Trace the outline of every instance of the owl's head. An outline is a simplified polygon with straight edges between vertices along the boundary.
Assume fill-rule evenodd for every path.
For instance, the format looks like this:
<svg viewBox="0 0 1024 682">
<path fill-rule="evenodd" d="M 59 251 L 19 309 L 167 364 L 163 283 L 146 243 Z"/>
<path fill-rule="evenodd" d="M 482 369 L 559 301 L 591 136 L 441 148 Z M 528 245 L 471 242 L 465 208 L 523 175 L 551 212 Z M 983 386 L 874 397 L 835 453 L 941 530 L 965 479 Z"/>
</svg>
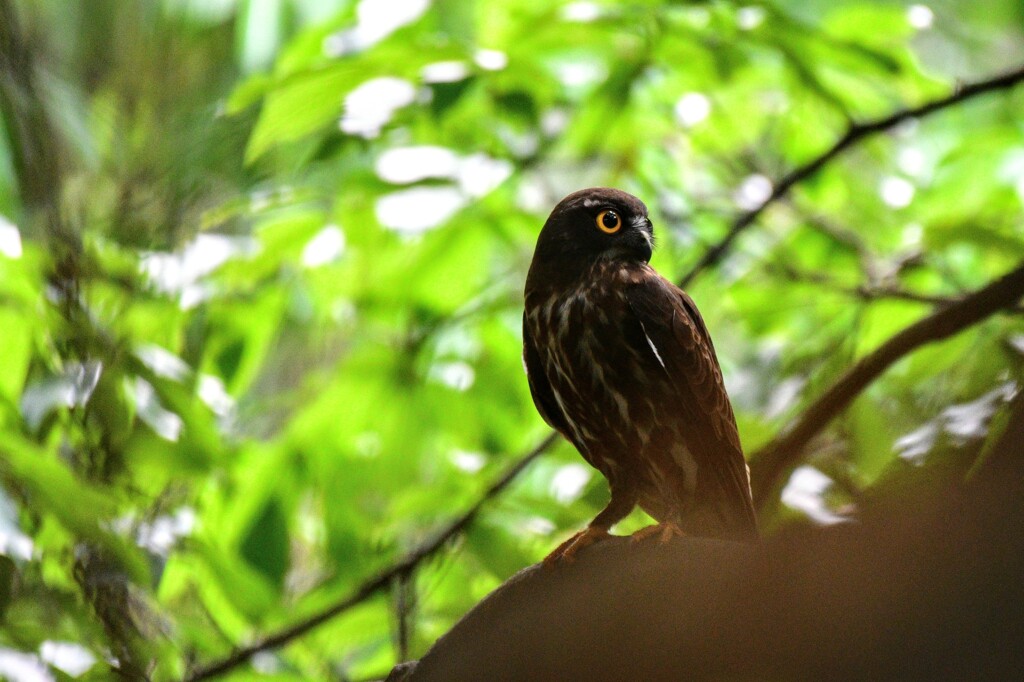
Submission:
<svg viewBox="0 0 1024 682">
<path fill-rule="evenodd" d="M 572 269 L 589 265 L 600 259 L 608 259 L 647 263 L 651 257 L 654 243 L 653 228 L 645 204 L 638 198 L 620 190 L 609 188 L 589 188 L 569 194 L 557 204 L 548 218 L 539 236 L 534 256 L 534 263 L 542 262 Z"/>
</svg>

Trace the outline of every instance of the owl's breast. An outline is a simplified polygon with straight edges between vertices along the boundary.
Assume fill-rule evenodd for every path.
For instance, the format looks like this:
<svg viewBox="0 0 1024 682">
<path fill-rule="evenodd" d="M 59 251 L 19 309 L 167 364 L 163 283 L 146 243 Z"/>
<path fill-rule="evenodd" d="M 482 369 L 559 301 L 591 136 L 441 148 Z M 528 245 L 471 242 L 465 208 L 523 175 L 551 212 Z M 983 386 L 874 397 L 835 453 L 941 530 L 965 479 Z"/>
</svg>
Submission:
<svg viewBox="0 0 1024 682">
<path fill-rule="evenodd" d="M 623 457 L 636 457 L 655 434 L 651 433 L 658 423 L 658 406 L 669 399 L 670 387 L 649 347 L 642 345 L 643 331 L 630 310 L 623 283 L 614 273 L 603 272 L 561 292 L 527 298 L 526 322 L 538 348 L 541 364 L 555 399 L 566 418 L 572 442 L 603 472 L 621 466 Z"/>
</svg>

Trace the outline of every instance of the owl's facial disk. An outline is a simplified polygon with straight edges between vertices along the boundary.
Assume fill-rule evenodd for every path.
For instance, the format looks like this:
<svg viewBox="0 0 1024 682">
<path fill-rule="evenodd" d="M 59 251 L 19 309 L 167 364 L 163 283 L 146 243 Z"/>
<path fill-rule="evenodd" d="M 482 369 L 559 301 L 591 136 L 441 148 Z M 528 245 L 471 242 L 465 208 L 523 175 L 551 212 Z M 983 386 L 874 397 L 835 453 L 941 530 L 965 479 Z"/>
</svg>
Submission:
<svg viewBox="0 0 1024 682">
<path fill-rule="evenodd" d="M 643 202 L 629 194 L 612 188 L 590 188 L 570 194 L 556 205 L 539 236 L 535 258 L 564 260 L 566 265 L 575 264 L 582 265 L 603 258 L 630 261 L 648 262 L 653 252 L 653 227 Z"/>
</svg>

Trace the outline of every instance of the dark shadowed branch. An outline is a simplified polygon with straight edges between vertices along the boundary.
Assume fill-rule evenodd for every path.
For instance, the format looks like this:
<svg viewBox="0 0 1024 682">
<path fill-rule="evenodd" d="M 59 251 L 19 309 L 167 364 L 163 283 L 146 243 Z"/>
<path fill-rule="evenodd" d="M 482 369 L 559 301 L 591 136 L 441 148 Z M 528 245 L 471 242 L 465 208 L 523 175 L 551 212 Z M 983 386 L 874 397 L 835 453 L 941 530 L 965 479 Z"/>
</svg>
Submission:
<svg viewBox="0 0 1024 682">
<path fill-rule="evenodd" d="M 697 262 L 680 280 L 680 286 L 685 288 L 705 269 L 716 264 L 722 259 L 738 236 L 753 224 L 768 207 L 785 197 L 794 186 L 814 175 L 835 158 L 857 143 L 873 135 L 890 129 L 907 120 L 921 118 L 961 103 L 974 97 L 991 92 L 1010 88 L 1024 81 L 1024 65 L 1003 74 L 961 86 L 948 96 L 916 107 L 902 109 L 879 119 L 851 125 L 843 136 L 824 152 L 783 176 L 774 186 L 770 195 L 754 208 L 737 216 L 723 238 L 708 249 Z"/>
<path fill-rule="evenodd" d="M 395 668 L 388 682 L 474 682 L 478 680 L 586 680 L 590 682 L 704 680 L 1016 679 L 1024 661 L 1024 651 L 1017 645 L 1024 627 L 1024 586 L 1018 578 L 1024 565 L 1024 507 L 1019 503 L 1024 486 L 1019 444 L 1024 431 L 1024 399 L 1018 397 L 1007 411 L 1007 425 L 1001 437 L 993 433 L 991 455 L 965 484 L 933 479 L 909 469 L 898 495 L 866 505 L 857 524 L 797 527 L 769 538 L 759 547 L 689 536 L 662 543 L 615 538 L 591 547 L 572 564 L 551 572 L 535 565 L 510 578 L 456 624 L 420 660 Z"/>
<path fill-rule="evenodd" d="M 345 598 L 304 619 L 277 632 L 263 637 L 251 644 L 236 650 L 224 658 L 199 668 L 185 678 L 189 682 L 214 678 L 246 663 L 253 654 L 282 646 L 368 599 L 411 572 L 416 567 L 439 552 L 446 544 L 464 531 L 474 520 L 483 506 L 501 492 L 531 463 L 554 445 L 559 437 L 557 433 L 551 433 L 533 448 L 522 456 L 488 487 L 475 503 L 441 530 L 435 537 L 414 550 L 392 566 L 384 569 L 364 582 Z"/>
<path fill-rule="evenodd" d="M 803 447 L 876 378 L 894 363 L 918 348 L 931 342 L 947 338 L 972 326 L 1001 310 L 1015 306 L 1024 294 L 1024 263 L 1016 269 L 911 325 L 894 335 L 873 352 L 864 357 L 852 367 L 822 395 L 807 408 L 775 439 L 750 457 L 752 484 L 757 508 L 763 509 L 774 500 L 783 476 L 798 463 Z"/>
</svg>

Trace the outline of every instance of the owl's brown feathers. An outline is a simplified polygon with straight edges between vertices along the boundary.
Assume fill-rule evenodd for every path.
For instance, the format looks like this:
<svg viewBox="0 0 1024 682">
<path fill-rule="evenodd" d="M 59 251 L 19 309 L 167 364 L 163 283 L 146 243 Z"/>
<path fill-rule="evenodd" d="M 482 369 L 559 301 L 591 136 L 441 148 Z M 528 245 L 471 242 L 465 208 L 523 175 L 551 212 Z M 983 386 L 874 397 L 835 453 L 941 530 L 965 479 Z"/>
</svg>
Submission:
<svg viewBox="0 0 1024 682">
<path fill-rule="evenodd" d="M 554 209 L 541 231 L 527 280 L 524 319 L 524 360 L 534 401 L 542 417 L 574 445 L 585 459 L 605 476 L 611 488 L 611 501 L 580 536 L 583 545 L 598 539 L 638 504 L 656 520 L 693 535 L 751 540 L 757 534 L 747 471 L 732 411 L 710 336 L 691 298 L 648 266 L 653 246 L 653 229 L 642 201 L 614 188 L 591 188 L 567 196 Z M 572 551 L 568 542 L 555 553 Z"/>
</svg>

